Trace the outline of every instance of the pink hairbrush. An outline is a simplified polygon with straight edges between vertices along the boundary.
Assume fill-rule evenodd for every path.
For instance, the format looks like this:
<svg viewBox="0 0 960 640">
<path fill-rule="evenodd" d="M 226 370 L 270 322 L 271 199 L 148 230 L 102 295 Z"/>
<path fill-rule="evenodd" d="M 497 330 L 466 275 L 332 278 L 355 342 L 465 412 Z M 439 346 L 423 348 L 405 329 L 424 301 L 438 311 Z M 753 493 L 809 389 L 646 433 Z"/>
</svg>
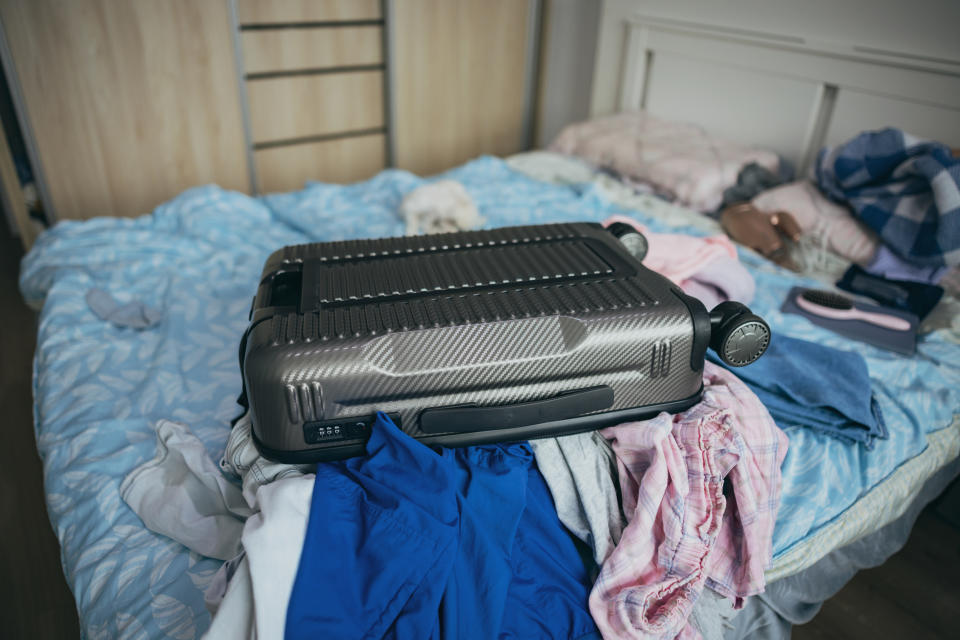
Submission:
<svg viewBox="0 0 960 640">
<path fill-rule="evenodd" d="M 827 291 L 806 289 L 796 299 L 796 304 L 801 308 L 810 313 L 824 318 L 842 320 L 858 320 L 896 331 L 907 331 L 911 329 L 910 322 L 902 318 L 880 313 L 863 311 L 855 307 L 852 301 L 844 296 Z"/>
</svg>

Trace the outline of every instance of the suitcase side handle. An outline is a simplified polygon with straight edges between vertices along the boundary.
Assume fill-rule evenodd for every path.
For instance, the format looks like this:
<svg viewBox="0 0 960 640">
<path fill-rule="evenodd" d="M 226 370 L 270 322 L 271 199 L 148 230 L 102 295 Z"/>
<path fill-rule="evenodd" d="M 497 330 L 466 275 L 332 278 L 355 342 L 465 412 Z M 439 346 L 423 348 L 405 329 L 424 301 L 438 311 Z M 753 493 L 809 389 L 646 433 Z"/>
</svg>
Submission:
<svg viewBox="0 0 960 640">
<path fill-rule="evenodd" d="M 431 434 L 493 430 L 533 425 L 572 418 L 610 408 L 614 401 L 614 394 L 611 387 L 605 385 L 567 392 L 551 398 L 507 405 L 489 406 L 461 406 L 427 409 L 420 414 L 419 425 L 422 432 Z"/>
</svg>

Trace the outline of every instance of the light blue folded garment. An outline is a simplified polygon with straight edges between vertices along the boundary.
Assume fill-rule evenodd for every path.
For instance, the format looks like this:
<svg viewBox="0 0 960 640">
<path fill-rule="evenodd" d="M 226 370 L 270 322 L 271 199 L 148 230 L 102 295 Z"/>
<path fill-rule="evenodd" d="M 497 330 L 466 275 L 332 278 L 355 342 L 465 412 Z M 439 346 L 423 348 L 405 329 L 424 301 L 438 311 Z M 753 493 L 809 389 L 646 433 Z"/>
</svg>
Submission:
<svg viewBox="0 0 960 640">
<path fill-rule="evenodd" d="M 888 435 L 881 411 L 872 392 L 867 366 L 863 358 L 857 353 L 839 350 L 783 335 L 775 335 L 763 357 L 751 365 L 732 371 L 753 390 L 781 428 L 799 426 L 818 430 L 844 440 L 862 443 L 872 449 L 874 438 L 886 438 Z M 709 359 L 722 365 L 713 353 L 708 353 Z"/>
</svg>

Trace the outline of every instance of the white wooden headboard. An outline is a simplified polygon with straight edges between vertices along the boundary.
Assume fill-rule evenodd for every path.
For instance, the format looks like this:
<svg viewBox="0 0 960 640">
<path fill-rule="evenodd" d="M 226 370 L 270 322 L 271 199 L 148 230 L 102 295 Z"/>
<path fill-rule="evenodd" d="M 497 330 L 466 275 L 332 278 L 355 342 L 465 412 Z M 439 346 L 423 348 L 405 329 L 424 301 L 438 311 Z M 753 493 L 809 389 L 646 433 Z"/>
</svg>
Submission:
<svg viewBox="0 0 960 640">
<path fill-rule="evenodd" d="M 802 37 L 644 16 L 632 15 L 621 20 L 619 38 L 623 38 L 623 58 L 619 66 L 596 68 L 593 89 L 613 81 L 617 83 L 620 110 L 644 108 L 653 114 L 674 120 L 696 123 L 708 131 L 739 142 L 774 150 L 794 163 L 800 173 L 807 169 L 822 146 L 840 143 L 863 130 L 892 126 L 960 148 L 960 60 L 892 52 L 869 47 L 814 41 Z M 616 79 L 596 77 L 605 73 L 619 74 Z M 594 99 L 593 115 L 599 115 Z"/>
</svg>

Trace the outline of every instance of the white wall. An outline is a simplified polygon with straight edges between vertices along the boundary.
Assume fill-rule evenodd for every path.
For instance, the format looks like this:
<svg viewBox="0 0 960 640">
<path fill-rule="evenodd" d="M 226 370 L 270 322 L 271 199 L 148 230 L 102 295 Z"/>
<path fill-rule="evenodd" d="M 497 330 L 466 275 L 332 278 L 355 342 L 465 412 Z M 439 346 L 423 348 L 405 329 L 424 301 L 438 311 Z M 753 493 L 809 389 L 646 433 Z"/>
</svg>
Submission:
<svg viewBox="0 0 960 640">
<path fill-rule="evenodd" d="M 594 57 L 602 2 L 598 0 L 548 0 L 544 2 L 545 20 L 542 45 L 541 90 L 538 108 L 536 146 L 545 148 L 566 124 L 587 118 L 590 110 Z"/>
<path fill-rule="evenodd" d="M 616 82 L 622 61 L 625 31 L 621 22 L 631 14 L 708 24 L 735 29 L 760 31 L 800 37 L 811 43 L 822 42 L 902 53 L 960 63 L 960 0 L 603 0 L 599 25 L 600 41 L 594 66 L 591 113 L 599 115 L 615 111 L 618 99 Z"/>
</svg>

